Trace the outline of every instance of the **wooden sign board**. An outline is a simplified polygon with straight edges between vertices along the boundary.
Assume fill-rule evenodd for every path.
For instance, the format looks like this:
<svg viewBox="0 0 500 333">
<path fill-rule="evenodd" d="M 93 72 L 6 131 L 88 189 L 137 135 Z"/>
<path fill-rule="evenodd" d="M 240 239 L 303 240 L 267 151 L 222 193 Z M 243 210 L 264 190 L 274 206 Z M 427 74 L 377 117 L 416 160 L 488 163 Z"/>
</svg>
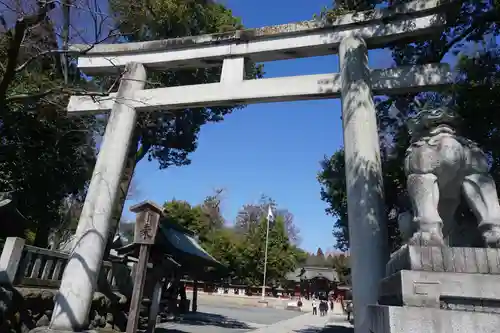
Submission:
<svg viewBox="0 0 500 333">
<path fill-rule="evenodd" d="M 135 225 L 134 236 L 134 243 L 141 244 L 154 244 L 158 227 L 160 214 L 152 211 L 143 211 L 138 213 Z"/>
<path fill-rule="evenodd" d="M 136 213 L 136 220 L 134 232 L 134 243 L 138 244 L 151 245 L 155 244 L 156 235 L 158 230 L 160 217 L 162 212 L 161 208 L 155 204 L 148 202 L 144 202 L 134 206 L 130 210 Z"/>
</svg>

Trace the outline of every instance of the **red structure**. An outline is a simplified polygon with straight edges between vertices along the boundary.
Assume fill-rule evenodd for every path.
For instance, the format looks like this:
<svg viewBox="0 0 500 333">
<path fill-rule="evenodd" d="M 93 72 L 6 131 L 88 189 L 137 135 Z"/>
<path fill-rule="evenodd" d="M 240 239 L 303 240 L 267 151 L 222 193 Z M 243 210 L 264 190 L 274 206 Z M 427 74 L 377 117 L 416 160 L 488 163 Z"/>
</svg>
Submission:
<svg viewBox="0 0 500 333">
<path fill-rule="evenodd" d="M 327 267 L 305 266 L 304 267 L 298 268 L 293 272 L 291 272 L 286 275 L 287 283 L 285 289 L 294 294 L 292 296 L 309 298 L 314 296 L 318 298 L 328 298 L 329 293 L 336 292 L 339 281 L 337 272 L 332 268 Z"/>
</svg>

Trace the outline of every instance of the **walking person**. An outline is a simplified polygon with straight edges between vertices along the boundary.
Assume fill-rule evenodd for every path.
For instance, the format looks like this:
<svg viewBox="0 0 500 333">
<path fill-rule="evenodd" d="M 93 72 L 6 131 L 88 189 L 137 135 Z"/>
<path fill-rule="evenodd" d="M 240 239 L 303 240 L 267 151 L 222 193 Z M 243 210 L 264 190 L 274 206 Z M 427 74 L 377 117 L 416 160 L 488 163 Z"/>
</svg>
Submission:
<svg viewBox="0 0 500 333">
<path fill-rule="evenodd" d="M 317 305 L 315 299 L 313 299 L 312 303 L 313 315 L 317 315 Z"/>
<path fill-rule="evenodd" d="M 323 299 L 322 301 L 321 299 L 319 307 L 320 309 L 320 316 L 324 316 L 326 315 L 326 311 L 327 307 L 326 303 Z"/>
<path fill-rule="evenodd" d="M 352 314 L 353 310 L 353 306 L 352 301 L 347 301 L 346 309 L 347 315 L 347 321 L 350 321 L 351 319 Z"/>
</svg>

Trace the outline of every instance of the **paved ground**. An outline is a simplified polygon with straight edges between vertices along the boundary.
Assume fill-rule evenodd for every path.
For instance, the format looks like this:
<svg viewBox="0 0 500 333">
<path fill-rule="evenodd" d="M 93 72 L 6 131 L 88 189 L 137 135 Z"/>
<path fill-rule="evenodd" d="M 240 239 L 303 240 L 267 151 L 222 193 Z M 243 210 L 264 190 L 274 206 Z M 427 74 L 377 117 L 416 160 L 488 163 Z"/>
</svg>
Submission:
<svg viewBox="0 0 500 333">
<path fill-rule="evenodd" d="M 186 316 L 178 322 L 163 323 L 159 325 L 155 333 L 242 333 L 246 332 L 265 333 L 352 333 L 352 329 L 349 330 L 350 325 L 345 322 L 345 316 L 334 316 L 324 317 L 314 316 L 310 313 L 304 313 L 292 311 L 269 308 L 214 306 L 206 306 L 200 305 L 197 314 Z"/>
<path fill-rule="evenodd" d="M 322 333 L 354 333 L 354 331 L 353 327 L 351 323 L 347 322 L 346 317 L 346 316 L 342 315 L 344 316 L 337 316 L 331 317 L 326 326 L 321 332 Z M 304 333 L 308 333 L 306 332 L 301 332 Z"/>
<path fill-rule="evenodd" d="M 155 333 L 196 333 L 200 332 L 207 333 L 217 332 L 224 333 L 240 333 L 247 332 L 269 325 L 301 315 L 300 312 L 266 308 L 227 306 L 214 306 L 200 305 L 196 315 L 188 315 L 178 322 L 160 324 Z"/>
</svg>

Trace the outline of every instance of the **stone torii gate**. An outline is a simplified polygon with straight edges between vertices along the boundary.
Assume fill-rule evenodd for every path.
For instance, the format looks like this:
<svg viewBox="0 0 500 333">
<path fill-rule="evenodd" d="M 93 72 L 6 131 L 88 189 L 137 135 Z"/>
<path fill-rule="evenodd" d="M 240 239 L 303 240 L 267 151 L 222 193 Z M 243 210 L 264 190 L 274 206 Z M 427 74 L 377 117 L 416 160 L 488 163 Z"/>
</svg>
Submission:
<svg viewBox="0 0 500 333">
<path fill-rule="evenodd" d="M 345 150 L 349 221 L 351 246 L 353 293 L 356 319 L 355 328 L 358 333 L 368 332 L 366 324 L 368 304 L 377 304 L 379 280 L 384 277 L 384 266 L 388 259 L 386 218 L 384 211 L 383 187 L 378 135 L 373 95 L 393 94 L 427 90 L 452 83 L 452 78 L 447 66 L 439 64 L 372 70 L 368 67 L 368 49 L 384 47 L 388 43 L 442 30 L 444 20 L 440 13 L 444 8 L 438 0 L 419 0 L 396 7 L 348 14 L 336 18 L 330 23 L 310 21 L 218 34 L 127 44 L 98 45 L 77 60 L 79 68 L 89 75 L 114 73 L 125 70 L 117 93 L 104 98 L 72 96 L 68 108 L 69 115 L 111 112 L 76 234 L 76 243 L 64 273 L 49 329 L 57 331 L 79 331 L 86 328 L 88 315 L 108 235 L 113 205 L 116 199 L 130 141 L 138 112 L 182 109 L 190 107 L 228 105 L 341 97 Z M 244 80 L 244 59 L 259 62 L 334 54 L 339 55 L 340 73 L 298 76 L 251 80 Z M 200 67 L 223 66 L 219 83 L 171 87 L 143 90 L 147 76 L 146 69 L 159 70 Z"/>
</svg>

